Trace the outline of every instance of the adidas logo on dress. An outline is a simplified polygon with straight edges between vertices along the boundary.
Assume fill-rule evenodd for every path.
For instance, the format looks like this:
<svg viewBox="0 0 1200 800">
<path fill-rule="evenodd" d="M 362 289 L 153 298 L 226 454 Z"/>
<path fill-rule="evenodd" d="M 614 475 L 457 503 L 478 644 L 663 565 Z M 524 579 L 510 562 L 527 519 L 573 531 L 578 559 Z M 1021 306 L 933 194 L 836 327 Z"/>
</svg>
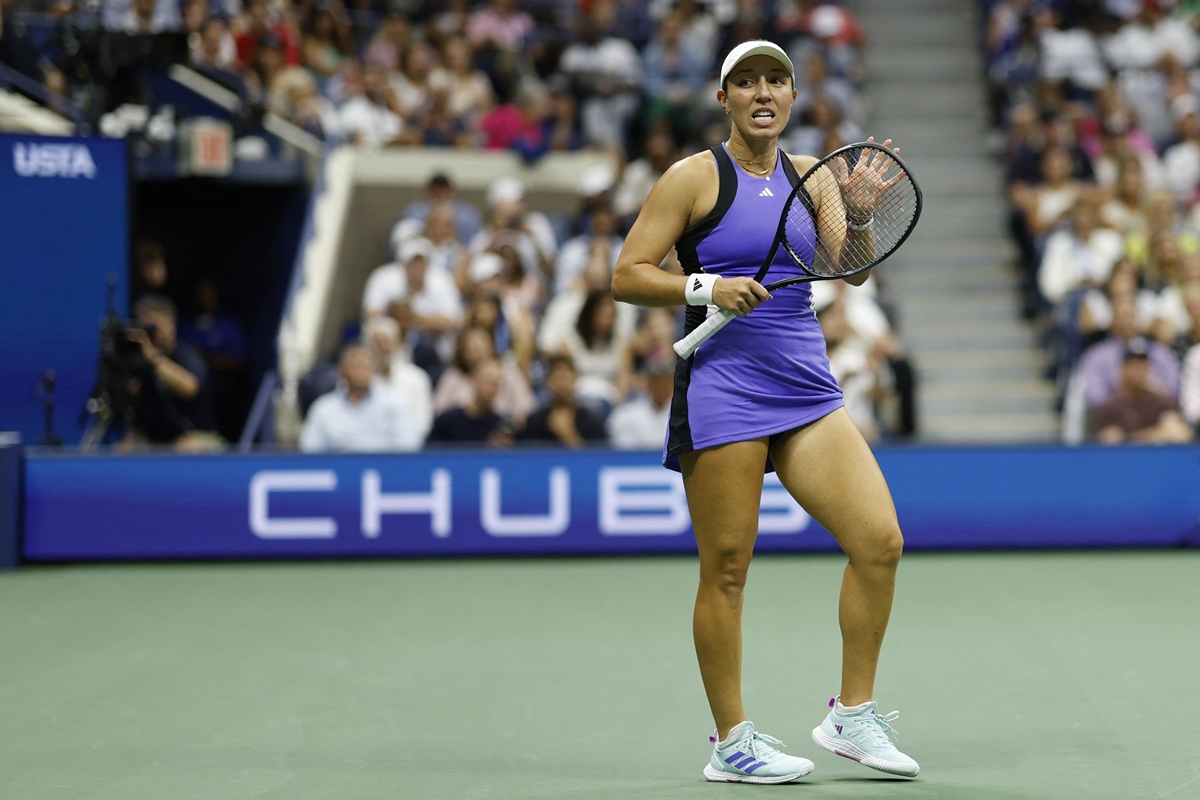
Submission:
<svg viewBox="0 0 1200 800">
<path fill-rule="evenodd" d="M 759 196 L 772 197 L 774 196 L 773 192 L 771 191 L 769 187 L 764 187 L 762 191 L 759 194 Z"/>
</svg>

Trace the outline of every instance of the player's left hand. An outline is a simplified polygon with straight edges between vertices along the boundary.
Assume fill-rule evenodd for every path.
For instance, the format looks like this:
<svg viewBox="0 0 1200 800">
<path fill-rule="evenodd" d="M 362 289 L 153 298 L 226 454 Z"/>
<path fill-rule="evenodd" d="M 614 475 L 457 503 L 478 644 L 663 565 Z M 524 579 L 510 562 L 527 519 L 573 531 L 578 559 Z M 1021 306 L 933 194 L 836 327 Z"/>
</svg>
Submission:
<svg viewBox="0 0 1200 800">
<path fill-rule="evenodd" d="M 873 150 L 864 158 L 860 158 L 852 168 L 841 158 L 834 159 L 830 164 L 839 185 L 848 220 L 861 222 L 871 218 L 881 196 L 905 175 L 902 169 L 889 179 L 886 174 L 892 162 Z M 891 138 L 884 141 L 883 146 L 898 155 L 899 147 L 893 148 Z M 874 142 L 874 137 L 869 137 L 867 142 Z"/>
</svg>

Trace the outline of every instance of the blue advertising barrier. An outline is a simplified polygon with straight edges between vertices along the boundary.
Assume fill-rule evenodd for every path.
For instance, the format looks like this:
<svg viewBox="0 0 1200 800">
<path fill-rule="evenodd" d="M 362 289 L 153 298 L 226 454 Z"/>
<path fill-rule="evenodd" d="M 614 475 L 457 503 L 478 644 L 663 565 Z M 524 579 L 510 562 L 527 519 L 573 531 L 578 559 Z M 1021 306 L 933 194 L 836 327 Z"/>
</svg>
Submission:
<svg viewBox="0 0 1200 800">
<path fill-rule="evenodd" d="M 49 560 L 603 554 L 695 552 L 680 476 L 660 467 L 656 453 L 518 451 L 447 451 L 405 455 L 74 456 L 34 451 L 25 458 L 24 558 L 31 561 Z M 909 549 L 1129 547 L 1175 547 L 1200 545 L 1200 450 L 1193 448 L 882 448 L 876 453 L 892 488 Z M 835 551 L 835 542 L 795 504 L 772 476 L 767 476 L 762 506 L 758 551 Z"/>
</svg>

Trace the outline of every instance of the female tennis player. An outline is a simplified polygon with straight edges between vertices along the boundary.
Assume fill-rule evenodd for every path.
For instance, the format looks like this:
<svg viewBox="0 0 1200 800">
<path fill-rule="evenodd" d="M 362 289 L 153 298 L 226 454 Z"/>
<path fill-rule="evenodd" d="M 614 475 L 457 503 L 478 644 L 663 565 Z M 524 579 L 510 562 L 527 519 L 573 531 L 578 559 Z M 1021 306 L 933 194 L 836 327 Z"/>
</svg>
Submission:
<svg viewBox="0 0 1200 800">
<path fill-rule="evenodd" d="M 743 593 L 756 537 L 764 471 L 776 470 L 783 485 L 814 519 L 831 532 L 849 558 L 841 588 L 839 614 L 843 645 L 840 693 L 812 738 L 824 748 L 890 774 L 916 776 L 920 766 L 891 743 L 889 723 L 897 714 L 879 715 L 873 696 L 876 667 L 890 612 L 903 540 L 890 492 L 870 449 L 843 408 L 842 394 L 829 369 L 823 338 L 811 306 L 808 283 L 769 293 L 752 277 L 771 248 L 783 205 L 793 185 L 818 159 L 784 154 L 776 143 L 787 124 L 796 93 L 793 64 L 782 49 L 769 41 L 738 44 L 724 59 L 717 98 L 732 122 L 727 142 L 679 161 L 658 180 L 631 230 L 615 268 L 612 289 L 617 300 L 652 307 L 688 304 L 688 330 L 703 320 L 709 303 L 739 316 L 678 366 L 663 464 L 682 473 L 700 556 L 700 578 L 692 626 L 703 683 L 716 725 L 715 746 L 704 776 L 711 781 L 783 784 L 811 772 L 812 761 L 780 752 L 781 741 L 757 731 L 746 717 L 741 696 L 741 620 Z M 869 236 L 873 209 L 816 201 L 814 211 L 817 230 L 844 229 L 846 237 Z M 683 278 L 658 269 L 673 245 L 687 273 Z M 861 285 L 868 271 L 847 278 Z M 781 250 L 777 263 L 790 263 Z"/>
</svg>

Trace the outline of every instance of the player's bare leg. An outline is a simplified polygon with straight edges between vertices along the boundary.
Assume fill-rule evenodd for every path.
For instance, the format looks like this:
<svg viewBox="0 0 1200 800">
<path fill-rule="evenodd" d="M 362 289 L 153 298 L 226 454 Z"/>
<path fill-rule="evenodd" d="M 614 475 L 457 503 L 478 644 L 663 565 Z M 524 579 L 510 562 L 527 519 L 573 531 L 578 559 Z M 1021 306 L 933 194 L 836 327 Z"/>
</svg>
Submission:
<svg viewBox="0 0 1200 800">
<path fill-rule="evenodd" d="M 873 454 L 843 408 L 817 421 L 776 439 L 771 448 L 771 456 L 781 482 L 817 522 L 830 531 L 849 558 L 841 587 L 839 618 L 843 642 L 841 702 L 850 707 L 872 699 L 880 651 L 892 607 L 897 568 L 903 547 L 903 539 L 890 493 Z"/>
<path fill-rule="evenodd" d="M 746 719 L 741 698 L 741 661 L 742 651 L 741 618 L 745 585 L 757 532 L 763 470 L 767 453 L 767 439 L 735 443 L 681 455 L 680 460 L 699 552 L 700 576 L 693 621 L 694 640 L 702 678 L 720 740 L 734 727 Z"/>
</svg>

